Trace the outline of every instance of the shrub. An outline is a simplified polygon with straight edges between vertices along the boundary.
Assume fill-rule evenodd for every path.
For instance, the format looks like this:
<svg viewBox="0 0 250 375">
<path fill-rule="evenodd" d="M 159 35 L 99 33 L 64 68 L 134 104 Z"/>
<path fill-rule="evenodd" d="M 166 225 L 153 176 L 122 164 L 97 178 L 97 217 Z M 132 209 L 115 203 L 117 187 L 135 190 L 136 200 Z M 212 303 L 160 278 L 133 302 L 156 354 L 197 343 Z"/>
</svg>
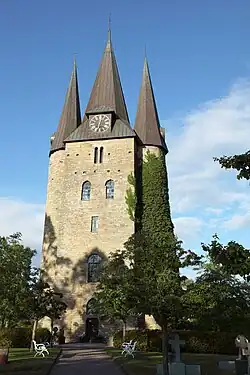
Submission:
<svg viewBox="0 0 250 375">
<path fill-rule="evenodd" d="M 0 348 L 8 348 L 12 346 L 12 343 L 10 338 L 5 330 L 1 330 L 0 333 Z"/>
<path fill-rule="evenodd" d="M 9 340 L 11 342 L 11 346 L 17 348 L 22 348 L 29 347 L 31 339 L 32 329 L 31 327 L 19 327 L 15 328 L 5 328 L 0 330 L 0 345 L 1 343 L 1 338 L 5 338 Z M 50 341 L 50 333 L 48 329 L 42 328 L 38 328 L 37 330 L 35 340 L 36 338 L 37 343 L 43 342 Z"/>
<path fill-rule="evenodd" d="M 38 328 L 36 332 L 35 339 L 37 343 L 39 343 L 50 342 L 51 336 L 51 335 L 50 331 L 46 328 Z"/>
<path fill-rule="evenodd" d="M 185 341 L 185 345 L 180 349 L 184 352 L 195 353 L 228 354 L 237 354 L 237 350 L 235 346 L 235 337 L 238 335 L 234 333 L 216 332 L 186 331 L 174 331 L 174 333 L 179 333 L 181 339 Z M 156 331 L 146 330 L 142 331 L 136 330 L 131 330 L 126 332 L 126 341 L 132 340 L 137 341 L 137 348 L 141 351 L 162 351 L 162 342 L 161 331 L 155 330 Z M 121 330 L 114 335 L 114 346 L 120 349 L 123 341 Z"/>
<path fill-rule="evenodd" d="M 18 348 L 24 347 L 28 347 L 30 342 L 31 334 L 31 328 L 21 327 L 17 327 L 19 328 L 5 328 L 0 330 L 0 337 L 4 337 L 10 340 L 12 346 Z"/>
</svg>

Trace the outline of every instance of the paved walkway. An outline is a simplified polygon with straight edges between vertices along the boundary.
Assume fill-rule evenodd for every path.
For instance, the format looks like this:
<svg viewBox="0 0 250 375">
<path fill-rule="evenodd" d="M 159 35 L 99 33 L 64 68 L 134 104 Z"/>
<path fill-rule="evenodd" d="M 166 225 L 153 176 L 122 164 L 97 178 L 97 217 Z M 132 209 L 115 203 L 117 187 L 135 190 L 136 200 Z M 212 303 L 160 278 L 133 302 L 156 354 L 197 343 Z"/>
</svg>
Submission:
<svg viewBox="0 0 250 375">
<path fill-rule="evenodd" d="M 70 348 L 63 348 L 62 356 L 52 370 L 51 375 L 116 375 L 125 375 L 122 371 L 112 360 L 105 352 L 102 348 L 92 348 L 86 347 L 78 348 L 74 347 Z"/>
</svg>

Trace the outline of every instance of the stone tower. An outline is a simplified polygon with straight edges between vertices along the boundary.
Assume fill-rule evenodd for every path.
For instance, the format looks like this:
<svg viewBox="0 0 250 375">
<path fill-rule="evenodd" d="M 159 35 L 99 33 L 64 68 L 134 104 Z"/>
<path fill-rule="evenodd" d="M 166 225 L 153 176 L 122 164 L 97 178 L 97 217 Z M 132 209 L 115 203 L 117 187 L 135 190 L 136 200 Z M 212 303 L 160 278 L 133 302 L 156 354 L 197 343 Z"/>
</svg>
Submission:
<svg viewBox="0 0 250 375">
<path fill-rule="evenodd" d="M 66 340 L 70 340 L 81 334 L 92 335 L 98 331 L 104 334 L 105 328 L 100 323 L 97 317 L 93 315 L 89 303 L 98 282 L 98 268 L 103 260 L 112 252 L 123 247 L 124 243 L 135 230 L 134 223 L 129 217 L 125 200 L 126 192 L 129 187 L 128 176 L 136 172 L 138 157 L 146 147 L 155 151 L 161 148 L 167 150 L 160 128 L 147 62 L 145 61 L 142 84 L 136 119 L 135 131 L 131 128 L 109 31 L 108 38 L 101 62 L 83 118 L 81 117 L 76 64 L 74 66 L 58 128 L 51 138 L 51 144 L 44 233 L 42 267 L 47 280 L 53 288 L 62 292 L 68 307 L 65 317 L 57 324 L 64 328 Z"/>
</svg>

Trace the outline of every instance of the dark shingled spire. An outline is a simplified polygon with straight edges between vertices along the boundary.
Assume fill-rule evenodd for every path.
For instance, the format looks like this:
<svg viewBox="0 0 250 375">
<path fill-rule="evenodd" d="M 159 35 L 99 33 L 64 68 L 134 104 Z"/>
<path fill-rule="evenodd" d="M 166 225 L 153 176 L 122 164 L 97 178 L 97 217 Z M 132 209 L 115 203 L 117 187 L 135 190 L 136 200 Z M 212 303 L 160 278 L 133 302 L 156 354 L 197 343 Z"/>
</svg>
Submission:
<svg viewBox="0 0 250 375">
<path fill-rule="evenodd" d="M 167 152 L 168 152 L 166 144 L 161 132 L 160 124 L 157 110 L 153 91 L 151 79 L 149 71 L 148 63 L 146 57 L 145 57 L 142 81 L 139 98 L 134 130 L 140 139 L 143 145 L 148 145 L 155 146 L 163 148 Z"/>
<path fill-rule="evenodd" d="M 81 116 L 79 95 L 77 74 L 76 61 L 74 61 L 74 65 L 73 70 L 71 76 L 70 83 L 67 92 L 64 105 L 58 127 L 57 131 L 54 134 L 51 139 L 51 147 L 50 154 L 57 150 L 64 149 L 64 140 L 80 125 L 81 121 Z"/>
<path fill-rule="evenodd" d="M 111 32 L 109 26 L 108 34 L 108 38 L 107 42 L 102 59 L 90 97 L 86 110 L 86 114 L 92 114 L 100 112 L 108 112 L 112 111 L 115 112 L 116 116 L 122 120 L 129 122 L 128 114 L 126 106 L 122 88 L 118 70 L 115 57 L 112 46 L 111 39 Z"/>
<path fill-rule="evenodd" d="M 109 27 L 107 42 L 99 69 L 90 97 L 82 124 L 67 137 L 66 142 L 72 142 L 101 139 L 111 139 L 131 137 L 135 137 L 136 136 L 130 125 L 127 110 L 121 85 L 120 79 L 111 41 L 111 33 Z M 110 129 L 102 133 L 100 132 L 97 133 L 92 131 L 89 127 L 89 122 L 88 115 L 100 113 L 104 113 L 107 112 L 114 112 L 113 124 Z"/>
</svg>

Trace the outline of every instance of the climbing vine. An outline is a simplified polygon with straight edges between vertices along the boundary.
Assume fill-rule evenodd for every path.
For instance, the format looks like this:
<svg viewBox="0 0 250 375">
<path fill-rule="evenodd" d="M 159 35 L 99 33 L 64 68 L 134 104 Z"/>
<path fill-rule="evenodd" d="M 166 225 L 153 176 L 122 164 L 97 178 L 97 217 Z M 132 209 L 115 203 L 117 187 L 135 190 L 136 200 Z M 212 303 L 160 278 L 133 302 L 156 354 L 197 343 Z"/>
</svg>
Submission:
<svg viewBox="0 0 250 375">
<path fill-rule="evenodd" d="M 143 232 L 148 234 L 159 246 L 164 246 L 167 236 L 173 236 L 173 225 L 171 215 L 169 199 L 168 178 L 165 159 L 165 154 L 161 150 L 159 156 L 154 153 L 148 151 L 146 152 L 142 167 L 142 185 L 141 192 L 142 190 L 141 201 L 141 228 Z"/>
<path fill-rule="evenodd" d="M 128 182 L 130 185 L 130 187 L 126 190 L 126 194 L 125 199 L 127 206 L 127 211 L 129 216 L 132 221 L 135 221 L 135 211 L 137 202 L 136 195 L 136 181 L 134 176 L 131 172 L 128 177 Z"/>
</svg>

